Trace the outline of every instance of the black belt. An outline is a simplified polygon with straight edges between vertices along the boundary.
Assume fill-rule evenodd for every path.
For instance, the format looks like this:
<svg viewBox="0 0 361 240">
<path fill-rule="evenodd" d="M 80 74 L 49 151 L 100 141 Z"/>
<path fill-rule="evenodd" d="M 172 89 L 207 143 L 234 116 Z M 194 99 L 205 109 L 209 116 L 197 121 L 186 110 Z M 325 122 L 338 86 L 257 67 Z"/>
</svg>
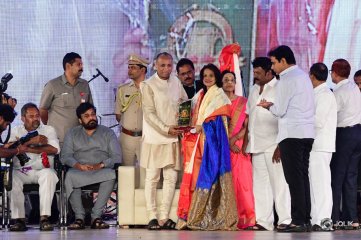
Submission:
<svg viewBox="0 0 361 240">
<path fill-rule="evenodd" d="M 142 131 L 136 131 L 138 132 L 128 130 L 123 127 L 122 128 L 122 132 L 130 136 L 137 137 L 142 136 Z"/>
</svg>

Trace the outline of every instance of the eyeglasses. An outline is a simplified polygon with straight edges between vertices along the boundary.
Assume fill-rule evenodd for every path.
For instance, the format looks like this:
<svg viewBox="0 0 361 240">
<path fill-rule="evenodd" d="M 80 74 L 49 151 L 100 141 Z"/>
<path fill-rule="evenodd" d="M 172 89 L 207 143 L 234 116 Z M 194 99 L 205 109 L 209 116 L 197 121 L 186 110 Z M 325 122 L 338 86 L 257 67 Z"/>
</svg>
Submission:
<svg viewBox="0 0 361 240">
<path fill-rule="evenodd" d="M 193 72 L 195 71 L 191 70 L 190 71 L 182 73 L 179 73 L 179 76 L 183 77 L 188 76 L 192 74 L 193 74 Z"/>
</svg>

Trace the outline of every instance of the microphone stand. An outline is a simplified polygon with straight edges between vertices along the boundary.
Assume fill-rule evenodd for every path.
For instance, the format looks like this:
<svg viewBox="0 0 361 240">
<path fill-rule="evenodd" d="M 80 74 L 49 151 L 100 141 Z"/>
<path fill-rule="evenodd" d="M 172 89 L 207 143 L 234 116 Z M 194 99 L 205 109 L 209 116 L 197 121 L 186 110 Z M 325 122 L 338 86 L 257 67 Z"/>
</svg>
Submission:
<svg viewBox="0 0 361 240">
<path fill-rule="evenodd" d="M 99 73 L 95 75 L 93 75 L 93 77 L 87 82 L 89 83 L 95 79 L 96 78 L 100 76 L 100 73 Z"/>
</svg>

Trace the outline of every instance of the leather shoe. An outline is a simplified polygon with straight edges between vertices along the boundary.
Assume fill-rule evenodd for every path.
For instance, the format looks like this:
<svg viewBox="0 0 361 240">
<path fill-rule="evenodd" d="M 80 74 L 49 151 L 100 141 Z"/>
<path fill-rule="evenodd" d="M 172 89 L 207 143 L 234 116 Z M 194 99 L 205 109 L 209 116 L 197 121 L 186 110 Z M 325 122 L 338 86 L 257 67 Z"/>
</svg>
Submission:
<svg viewBox="0 0 361 240">
<path fill-rule="evenodd" d="M 288 226 L 282 229 L 278 229 L 278 232 L 307 232 L 307 226 L 305 224 L 299 225 L 289 224 Z"/>
<path fill-rule="evenodd" d="M 9 230 L 12 231 L 17 232 L 21 232 L 26 231 L 29 229 L 26 226 L 26 225 L 25 221 L 18 219 L 17 219 L 15 223 L 16 224 L 11 225 Z"/>
<path fill-rule="evenodd" d="M 320 226 L 316 224 L 314 224 L 311 229 L 312 231 L 319 232 L 331 232 L 335 230 L 332 228 L 328 229 L 324 229 Z"/>
</svg>

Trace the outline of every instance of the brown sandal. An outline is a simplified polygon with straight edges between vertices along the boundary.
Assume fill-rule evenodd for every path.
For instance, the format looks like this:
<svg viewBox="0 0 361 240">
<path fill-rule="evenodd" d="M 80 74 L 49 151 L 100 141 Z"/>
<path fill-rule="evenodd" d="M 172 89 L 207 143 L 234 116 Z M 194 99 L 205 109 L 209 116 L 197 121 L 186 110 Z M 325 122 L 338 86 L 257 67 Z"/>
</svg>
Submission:
<svg viewBox="0 0 361 240">
<path fill-rule="evenodd" d="M 83 220 L 81 219 L 76 219 L 74 223 L 73 221 L 73 223 L 69 225 L 68 229 L 73 230 L 80 230 L 85 229 L 85 225 Z"/>
<path fill-rule="evenodd" d="M 110 226 L 106 223 L 100 218 L 95 218 L 97 219 L 94 219 L 91 225 L 91 229 L 108 229 L 109 227 Z"/>
</svg>

